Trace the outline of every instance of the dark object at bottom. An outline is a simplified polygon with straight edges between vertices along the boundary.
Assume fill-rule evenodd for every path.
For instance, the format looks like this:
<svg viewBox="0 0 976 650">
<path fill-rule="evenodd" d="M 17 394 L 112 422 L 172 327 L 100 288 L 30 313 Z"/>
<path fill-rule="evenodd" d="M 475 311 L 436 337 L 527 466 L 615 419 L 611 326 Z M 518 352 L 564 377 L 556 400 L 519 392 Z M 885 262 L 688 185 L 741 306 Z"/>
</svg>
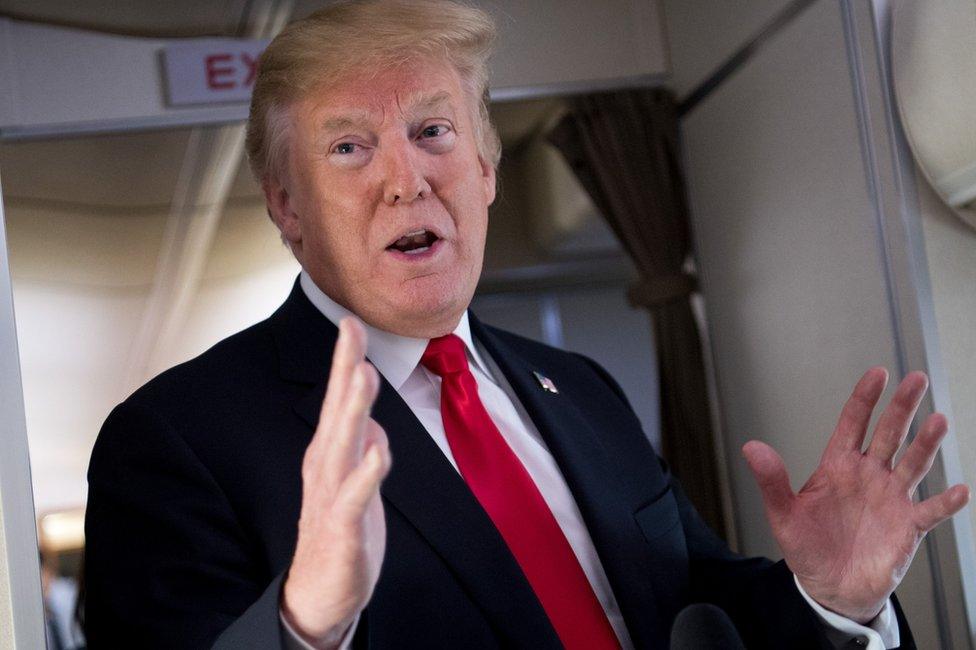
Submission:
<svg viewBox="0 0 976 650">
<path fill-rule="evenodd" d="M 672 628 L 671 641 L 671 650 L 745 650 L 745 647 L 731 620 L 722 609 L 714 605 L 706 604 L 694 604 L 687 607 L 679 613 Z"/>
</svg>

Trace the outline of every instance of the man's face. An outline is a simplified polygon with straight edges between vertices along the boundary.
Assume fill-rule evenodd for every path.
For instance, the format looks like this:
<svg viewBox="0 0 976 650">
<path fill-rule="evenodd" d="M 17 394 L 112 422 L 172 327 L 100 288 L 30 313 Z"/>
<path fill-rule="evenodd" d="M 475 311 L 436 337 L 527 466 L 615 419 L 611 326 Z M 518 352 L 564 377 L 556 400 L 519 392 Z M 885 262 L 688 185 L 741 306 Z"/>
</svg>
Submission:
<svg viewBox="0 0 976 650">
<path fill-rule="evenodd" d="M 302 265 L 325 293 L 373 326 L 400 334 L 424 339 L 452 331 L 470 301 L 482 267 L 488 208 L 495 196 L 494 168 L 480 160 L 472 120 L 475 113 L 452 65 L 438 60 L 422 60 L 374 73 L 351 74 L 291 106 L 287 169 L 283 179 L 267 181 L 265 189 L 273 217 Z"/>
</svg>

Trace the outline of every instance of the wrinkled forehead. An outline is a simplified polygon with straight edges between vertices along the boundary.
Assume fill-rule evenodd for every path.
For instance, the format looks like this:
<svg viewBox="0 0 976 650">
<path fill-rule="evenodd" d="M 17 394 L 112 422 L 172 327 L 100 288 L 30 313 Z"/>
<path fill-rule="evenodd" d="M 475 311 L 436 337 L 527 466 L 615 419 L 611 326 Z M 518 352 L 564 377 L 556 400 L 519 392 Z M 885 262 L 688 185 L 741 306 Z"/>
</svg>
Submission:
<svg viewBox="0 0 976 650">
<path fill-rule="evenodd" d="M 459 75 L 450 63 L 434 59 L 407 62 L 382 68 L 354 68 L 333 81 L 322 84 L 307 96 L 308 108 L 315 114 L 316 128 L 344 126 L 350 123 L 380 123 L 391 118 L 408 121 L 419 119 L 436 112 L 454 114 L 463 113 L 470 99 L 464 91 Z"/>
<path fill-rule="evenodd" d="M 325 114 L 320 125 L 324 128 L 336 128 L 350 124 L 382 122 L 389 112 L 403 121 L 410 122 L 426 117 L 433 113 L 453 114 L 455 110 L 454 96 L 445 90 L 419 90 L 411 93 L 394 93 L 385 101 L 374 104 L 332 105 L 326 107 Z"/>
</svg>

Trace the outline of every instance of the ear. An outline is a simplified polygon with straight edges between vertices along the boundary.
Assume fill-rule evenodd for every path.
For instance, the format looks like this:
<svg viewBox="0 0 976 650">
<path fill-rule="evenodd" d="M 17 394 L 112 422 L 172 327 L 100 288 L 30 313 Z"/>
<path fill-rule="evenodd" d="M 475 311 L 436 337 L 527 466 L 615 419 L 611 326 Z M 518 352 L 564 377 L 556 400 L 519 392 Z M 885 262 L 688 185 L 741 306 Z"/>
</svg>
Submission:
<svg viewBox="0 0 976 650">
<path fill-rule="evenodd" d="M 487 199 L 487 205 L 491 205 L 495 199 L 497 190 L 496 183 L 496 169 L 479 155 L 479 161 L 481 166 L 482 178 L 485 185 L 485 195 Z"/>
<path fill-rule="evenodd" d="M 301 243 L 301 225 L 299 217 L 292 208 L 288 191 L 284 184 L 277 177 L 268 175 L 262 182 L 262 188 L 265 195 L 268 214 L 281 233 L 283 239 L 293 248 Z"/>
</svg>

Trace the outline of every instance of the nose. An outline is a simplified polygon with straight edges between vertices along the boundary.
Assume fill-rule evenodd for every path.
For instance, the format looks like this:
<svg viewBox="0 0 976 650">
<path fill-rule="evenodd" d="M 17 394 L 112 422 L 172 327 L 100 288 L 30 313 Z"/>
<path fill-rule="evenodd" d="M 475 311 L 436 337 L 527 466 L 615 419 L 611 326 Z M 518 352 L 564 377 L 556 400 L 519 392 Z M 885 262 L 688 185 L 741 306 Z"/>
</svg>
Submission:
<svg viewBox="0 0 976 650">
<path fill-rule="evenodd" d="M 431 192 L 431 187 L 426 178 L 418 157 L 420 152 L 413 150 L 413 144 L 408 141 L 393 145 L 387 152 L 385 185 L 384 186 L 384 201 L 391 206 L 405 204 L 409 204 L 418 199 L 427 198 Z"/>
</svg>

